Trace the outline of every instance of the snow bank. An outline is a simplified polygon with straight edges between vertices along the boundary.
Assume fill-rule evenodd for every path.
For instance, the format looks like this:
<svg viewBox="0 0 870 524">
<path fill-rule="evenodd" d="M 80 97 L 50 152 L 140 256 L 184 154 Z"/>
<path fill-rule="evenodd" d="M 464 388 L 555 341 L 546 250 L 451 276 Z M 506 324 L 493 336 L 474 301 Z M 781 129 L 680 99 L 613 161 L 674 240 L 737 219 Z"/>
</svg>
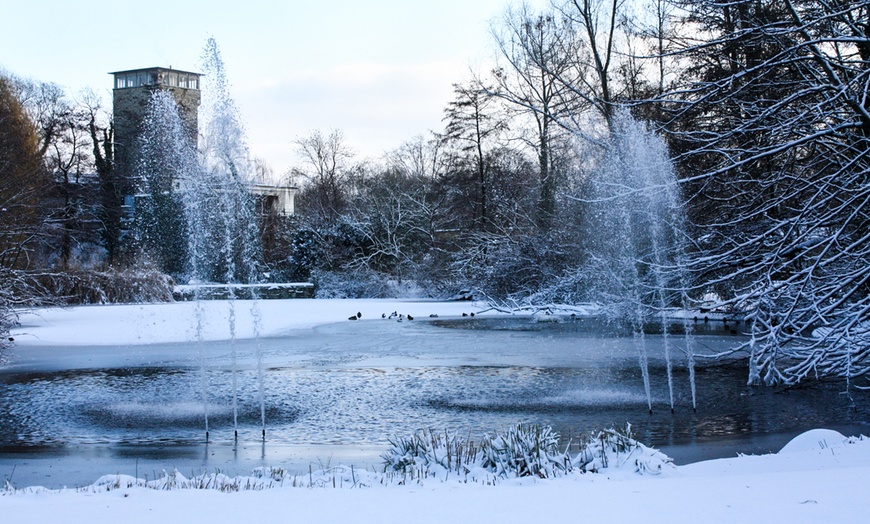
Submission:
<svg viewBox="0 0 870 524">
<path fill-rule="evenodd" d="M 832 448 L 837 448 L 842 447 L 846 444 L 854 443 L 854 437 L 846 437 L 837 431 L 825 429 L 815 429 L 806 432 L 794 438 L 781 449 L 779 453 L 783 454 L 787 453 L 816 452 Z"/>
</svg>

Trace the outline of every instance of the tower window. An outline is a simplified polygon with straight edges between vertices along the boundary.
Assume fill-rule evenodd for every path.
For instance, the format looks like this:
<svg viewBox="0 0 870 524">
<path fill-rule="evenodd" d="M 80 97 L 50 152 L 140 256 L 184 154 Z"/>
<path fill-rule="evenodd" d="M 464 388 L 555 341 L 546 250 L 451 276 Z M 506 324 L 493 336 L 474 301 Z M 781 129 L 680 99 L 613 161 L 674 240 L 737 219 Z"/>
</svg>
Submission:
<svg viewBox="0 0 870 524">
<path fill-rule="evenodd" d="M 125 73 L 115 75 L 115 89 L 133 88 L 151 85 L 163 85 L 173 87 L 179 87 L 187 89 L 199 89 L 199 80 L 198 75 L 182 72 L 170 71 L 172 72 L 156 71 L 138 71 Z"/>
</svg>

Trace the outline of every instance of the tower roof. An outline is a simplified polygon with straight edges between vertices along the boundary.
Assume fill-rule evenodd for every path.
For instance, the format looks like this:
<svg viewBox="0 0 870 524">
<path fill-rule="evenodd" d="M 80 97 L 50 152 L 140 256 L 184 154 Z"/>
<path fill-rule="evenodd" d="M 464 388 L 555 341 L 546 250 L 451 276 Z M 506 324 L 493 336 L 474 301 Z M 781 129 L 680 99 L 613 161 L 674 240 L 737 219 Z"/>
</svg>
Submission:
<svg viewBox="0 0 870 524">
<path fill-rule="evenodd" d="M 162 67 L 152 67 L 150 68 L 136 69 L 113 72 L 114 78 L 114 86 L 116 90 L 120 89 L 161 86 L 166 87 L 199 90 L 199 80 L 202 75 L 198 73 Z"/>
<path fill-rule="evenodd" d="M 170 71 L 178 73 L 193 74 L 193 75 L 202 76 L 202 74 L 194 72 L 181 70 L 177 69 L 173 69 L 171 66 L 167 68 L 158 66 L 154 67 L 141 68 L 128 70 L 117 71 L 108 73 L 114 75 L 132 73 L 151 71 Z"/>
</svg>

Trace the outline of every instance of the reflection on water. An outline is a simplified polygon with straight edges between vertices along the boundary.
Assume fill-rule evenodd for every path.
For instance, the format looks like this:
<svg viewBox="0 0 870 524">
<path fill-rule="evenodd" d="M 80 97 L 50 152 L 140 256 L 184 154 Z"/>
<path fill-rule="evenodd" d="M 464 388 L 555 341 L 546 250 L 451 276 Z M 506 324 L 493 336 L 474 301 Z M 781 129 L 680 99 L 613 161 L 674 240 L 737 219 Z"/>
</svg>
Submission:
<svg viewBox="0 0 870 524">
<path fill-rule="evenodd" d="M 437 325 L 370 321 L 329 326 L 290 337 L 263 341 L 266 366 L 264 374 L 267 440 L 273 444 L 386 445 L 388 438 L 426 428 L 447 429 L 474 437 L 522 422 L 549 424 L 566 436 L 630 422 L 642 440 L 658 446 L 726 437 L 769 434 L 826 426 L 865 425 L 870 419 L 866 392 L 853 392 L 854 403 L 841 393 L 842 384 L 787 390 L 747 387 L 745 370 L 726 366 L 697 369 L 698 411 L 692 412 L 687 370 L 677 361 L 675 371 L 675 413 L 670 413 L 660 338 L 649 336 L 654 414 L 649 414 L 631 340 L 572 326 L 527 329 L 443 329 Z M 0 451 L 29 447 L 102 444 L 125 445 L 201 444 L 204 440 L 204 412 L 208 412 L 210 433 L 215 440 L 232 438 L 232 376 L 225 346 L 211 345 L 206 366 L 206 399 L 194 348 L 183 346 L 155 348 L 153 352 L 172 356 L 153 366 L 153 355 L 130 367 L 55 370 L 40 364 L 0 370 Z M 238 373 L 239 439 L 253 441 L 260 438 L 259 391 L 252 344 L 240 343 L 240 368 Z M 716 352 L 734 342 L 732 333 L 699 335 L 696 345 Z"/>
<path fill-rule="evenodd" d="M 432 324 L 439 327 L 465 330 L 530 332 L 551 333 L 555 331 L 580 335 L 623 337 L 632 337 L 632 325 L 624 320 L 564 315 L 553 315 L 540 317 L 527 316 L 473 317 L 453 319 L 433 320 Z M 673 320 L 667 323 L 668 333 L 674 335 L 685 335 L 687 326 L 692 333 L 702 335 L 738 335 L 743 333 L 748 324 L 740 319 L 730 318 L 724 314 L 718 314 L 711 320 L 708 316 L 690 319 L 685 323 L 681 320 Z M 647 322 L 642 330 L 647 334 L 655 335 L 663 333 L 662 322 Z"/>
</svg>

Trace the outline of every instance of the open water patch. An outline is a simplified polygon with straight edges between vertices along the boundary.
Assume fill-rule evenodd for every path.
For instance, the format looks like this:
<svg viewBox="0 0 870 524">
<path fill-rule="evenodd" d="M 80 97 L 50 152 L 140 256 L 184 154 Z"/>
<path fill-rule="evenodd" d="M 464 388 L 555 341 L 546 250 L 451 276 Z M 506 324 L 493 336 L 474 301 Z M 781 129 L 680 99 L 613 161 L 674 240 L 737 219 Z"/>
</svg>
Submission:
<svg viewBox="0 0 870 524">
<path fill-rule="evenodd" d="M 489 331 L 543 333 L 568 333 L 581 336 L 629 338 L 633 336 L 633 327 L 629 322 L 597 316 L 552 315 L 543 317 L 532 315 L 504 315 L 502 316 L 482 316 L 435 319 L 427 321 L 432 325 L 441 328 L 476 331 Z M 669 335 L 681 336 L 687 333 L 701 335 L 717 335 L 742 336 L 746 334 L 747 325 L 741 320 L 729 319 L 724 314 L 715 319 L 702 318 L 688 319 L 674 318 L 665 323 L 658 321 L 645 323 L 643 327 L 644 335 L 662 335 L 666 328 Z"/>
</svg>

